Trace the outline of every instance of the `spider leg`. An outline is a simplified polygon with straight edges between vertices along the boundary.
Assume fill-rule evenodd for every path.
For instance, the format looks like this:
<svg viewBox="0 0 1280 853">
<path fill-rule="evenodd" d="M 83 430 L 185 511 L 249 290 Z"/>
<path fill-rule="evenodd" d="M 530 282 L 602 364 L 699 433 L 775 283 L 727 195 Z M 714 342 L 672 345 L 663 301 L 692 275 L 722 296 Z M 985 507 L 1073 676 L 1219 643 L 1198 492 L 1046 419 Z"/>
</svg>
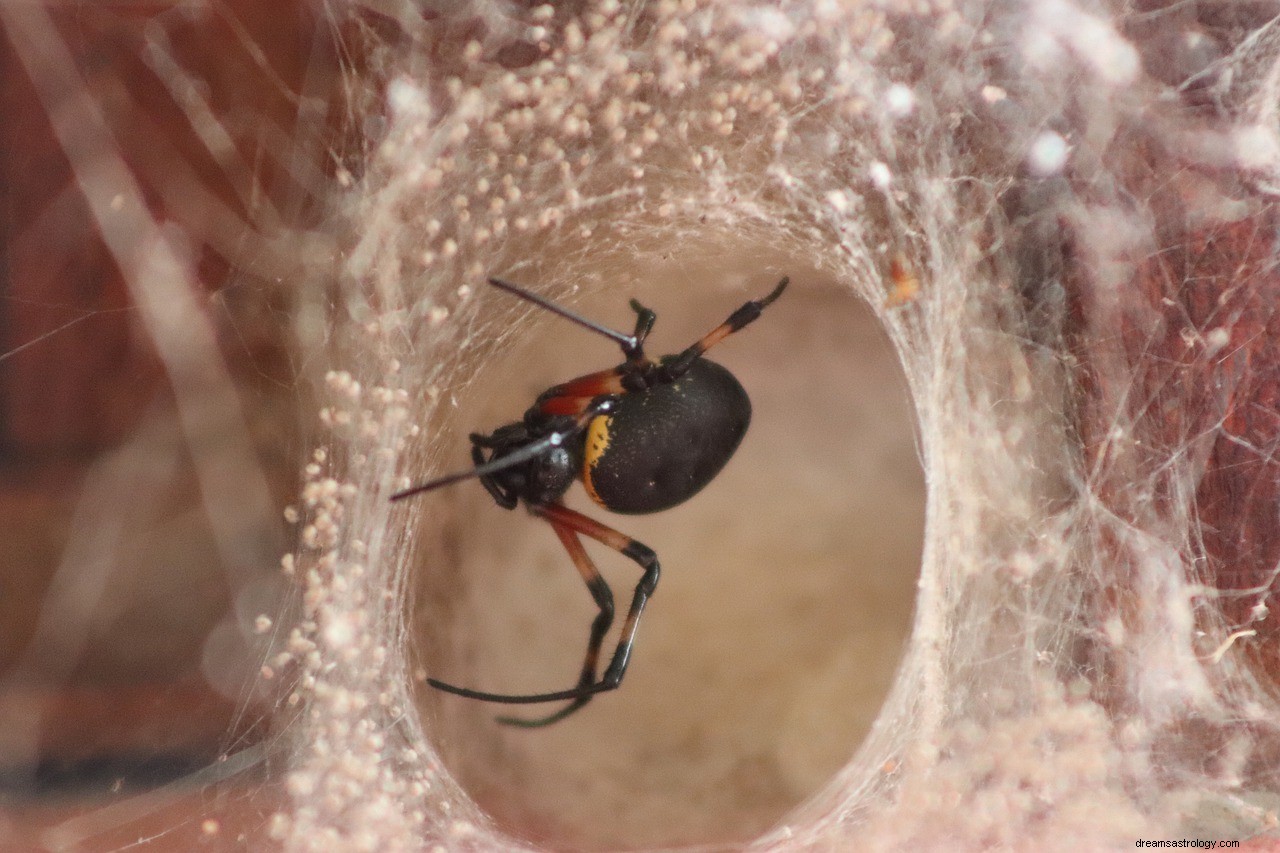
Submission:
<svg viewBox="0 0 1280 853">
<path fill-rule="evenodd" d="M 518 502 L 518 496 L 510 490 L 502 487 L 494 476 L 480 476 L 481 483 L 498 505 L 505 509 L 514 509 Z M 486 464 L 489 460 L 485 456 L 481 447 L 487 446 L 482 442 L 477 440 L 477 435 L 472 436 L 473 445 L 471 449 L 472 460 L 477 469 Z"/>
<path fill-rule="evenodd" d="M 660 576 L 660 566 L 656 553 L 642 543 L 567 507 L 557 503 L 531 507 L 531 511 L 553 522 L 557 522 L 580 534 L 588 536 L 617 551 L 637 563 L 645 571 L 635 589 L 614 655 L 600 680 L 591 686 L 591 694 L 614 689 L 622 682 L 630 659 L 640 618 L 649 599 L 655 590 Z"/>
<path fill-rule="evenodd" d="M 600 680 L 578 685 L 571 689 L 540 694 L 520 695 L 498 694 L 462 688 L 429 678 L 428 683 L 438 689 L 468 698 L 507 704 L 533 704 L 570 699 L 571 706 L 543 720 L 524 721 L 506 718 L 502 721 L 522 725 L 545 725 L 563 718 L 584 705 L 595 694 L 616 689 L 621 683 L 630 660 L 640 617 L 658 582 L 660 569 L 656 554 L 646 546 L 633 539 L 560 504 L 549 503 L 531 506 L 529 511 L 549 521 L 565 542 L 561 527 L 568 532 L 588 536 L 618 551 L 634 561 L 645 570 L 636 587 L 619 640 L 609 665 Z M 589 643 L 588 657 L 584 664 L 584 673 L 589 665 L 594 670 Z M 593 622 L 593 643 L 596 628 Z M 576 552 L 570 547 L 571 557 Z"/>
<path fill-rule="evenodd" d="M 482 479 L 494 473 L 526 462 L 562 444 L 584 426 L 597 413 L 608 411 L 612 402 L 605 398 L 588 407 L 564 429 L 556 430 L 532 442 L 496 458 L 491 458 L 471 469 L 444 476 L 432 481 L 409 487 L 391 495 L 390 501 L 398 501 L 473 477 Z M 473 462 L 479 449 L 473 446 Z"/>
<path fill-rule="evenodd" d="M 599 655 L 603 640 L 614 619 L 614 601 L 612 592 L 587 553 L 575 531 L 559 522 L 545 518 L 558 536 L 579 571 L 599 610 L 592 623 L 586 651 L 577 687 L 581 688 L 588 687 L 595 683 Z M 565 718 L 588 703 L 594 693 L 585 693 L 572 701 L 562 709 L 546 717 L 531 719 L 501 716 L 496 719 L 501 723 L 529 728 L 546 726 Z"/>
<path fill-rule="evenodd" d="M 633 338 L 635 342 L 633 350 L 628 353 L 628 362 L 632 364 L 640 364 L 644 362 L 643 345 L 653 327 L 656 320 L 656 312 L 644 306 L 635 299 L 631 299 L 629 305 L 636 312 L 637 318 Z"/>
<path fill-rule="evenodd" d="M 504 449 L 509 447 L 525 445 L 535 437 L 530 434 L 528 427 L 522 423 L 513 423 L 501 427 L 489 434 L 471 433 L 468 438 L 473 444 L 488 449 Z"/>
<path fill-rule="evenodd" d="M 635 360 L 642 340 L 639 336 L 640 324 L 637 324 L 637 335 L 628 336 L 590 320 L 540 295 L 500 278 L 490 277 L 488 283 L 539 306 L 583 327 L 609 338 L 619 344 L 628 360 Z"/>
<path fill-rule="evenodd" d="M 534 409 L 540 414 L 548 416 L 557 415 L 577 415 L 586 411 L 594 399 L 603 396 L 616 396 L 627 392 L 624 382 L 625 370 L 618 368 L 606 370 L 584 375 L 553 387 L 542 394 L 534 404 Z"/>
<path fill-rule="evenodd" d="M 687 371 L 691 365 L 709 349 L 730 335 L 738 331 L 758 319 L 764 309 L 777 299 L 789 284 L 789 277 L 783 277 L 776 287 L 768 294 L 760 299 L 749 301 L 736 310 L 720 325 L 710 331 L 698 341 L 676 356 L 664 361 L 661 371 L 666 382 L 677 379 Z"/>
</svg>

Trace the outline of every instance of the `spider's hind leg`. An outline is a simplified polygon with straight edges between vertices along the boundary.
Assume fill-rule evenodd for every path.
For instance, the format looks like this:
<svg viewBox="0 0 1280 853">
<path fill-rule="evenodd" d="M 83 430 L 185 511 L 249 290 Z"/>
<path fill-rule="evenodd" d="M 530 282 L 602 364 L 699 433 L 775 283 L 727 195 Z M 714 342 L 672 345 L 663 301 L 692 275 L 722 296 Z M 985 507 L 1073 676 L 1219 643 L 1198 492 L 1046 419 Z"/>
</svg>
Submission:
<svg viewBox="0 0 1280 853">
<path fill-rule="evenodd" d="M 562 523 L 546 518 L 566 549 L 583 579 L 599 611 L 592 623 L 586 652 L 577 685 L 578 689 L 589 689 L 595 682 L 600 650 L 604 638 L 614 619 L 614 598 L 611 590 L 586 552 L 576 532 Z M 585 692 L 560 710 L 542 718 L 528 719 L 506 716 L 501 716 L 496 719 L 505 724 L 529 728 L 546 726 L 563 719 L 586 705 L 595 693 Z"/>
<path fill-rule="evenodd" d="M 622 681 L 630 661 L 640 617 L 658 582 L 660 569 L 656 554 L 643 544 L 558 503 L 531 505 L 530 511 L 547 520 L 561 538 L 597 602 L 600 612 L 593 623 L 586 654 L 578 685 L 571 689 L 541 694 L 519 695 L 489 693 L 455 686 L 429 678 L 428 683 L 438 689 L 468 698 L 507 704 L 531 704 L 568 700 L 570 705 L 547 717 L 528 720 L 506 717 L 499 718 L 503 723 L 531 727 L 548 725 L 562 719 L 584 706 L 595 694 L 616 689 Z M 609 592 L 609 607 L 604 604 L 606 586 L 577 539 L 577 535 L 586 535 L 620 552 L 642 567 L 644 572 L 635 589 L 616 649 L 602 677 L 595 679 L 599 650 L 612 618 L 612 596 Z"/>
</svg>

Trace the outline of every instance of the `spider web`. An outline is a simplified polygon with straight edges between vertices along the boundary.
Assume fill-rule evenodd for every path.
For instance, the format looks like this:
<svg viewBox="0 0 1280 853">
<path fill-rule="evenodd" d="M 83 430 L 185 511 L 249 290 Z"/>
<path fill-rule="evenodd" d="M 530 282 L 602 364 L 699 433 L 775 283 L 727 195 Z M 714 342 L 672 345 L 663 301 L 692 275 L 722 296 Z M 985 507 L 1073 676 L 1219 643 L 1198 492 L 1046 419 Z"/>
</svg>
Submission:
<svg viewBox="0 0 1280 853">
<path fill-rule="evenodd" d="M 317 414 L 296 517 L 298 547 L 283 563 L 297 588 L 297 620 L 277 619 L 269 666 L 288 676 L 262 789 L 282 792 L 265 832 L 289 849 L 507 849 L 517 846 L 470 797 L 442 760 L 442 718 L 425 712 L 420 687 L 436 636 L 416 622 L 464 504 L 391 505 L 391 493 L 446 467 L 464 429 L 453 404 L 489 363 L 521 337 L 528 308 L 480 306 L 477 284 L 496 272 L 568 302 L 576 291 L 614 295 L 675 247 L 706 249 L 729 279 L 744 280 L 760 267 L 838 282 L 864 299 L 892 344 L 911 395 L 927 489 L 927 524 L 911 633 L 892 688 L 859 750 L 825 788 L 747 845 L 759 849 L 826 849 L 846 846 L 1101 848 L 1153 837 L 1262 835 L 1276 827 L 1276 648 L 1271 596 L 1280 567 L 1276 517 L 1275 222 L 1277 9 L 1267 3 L 909 2 L 599 2 L 568 10 L 501 4 L 359 4 L 327 10 L 346 64 L 333 181 L 322 188 L 328 226 L 338 272 L 286 283 Z"/>
</svg>

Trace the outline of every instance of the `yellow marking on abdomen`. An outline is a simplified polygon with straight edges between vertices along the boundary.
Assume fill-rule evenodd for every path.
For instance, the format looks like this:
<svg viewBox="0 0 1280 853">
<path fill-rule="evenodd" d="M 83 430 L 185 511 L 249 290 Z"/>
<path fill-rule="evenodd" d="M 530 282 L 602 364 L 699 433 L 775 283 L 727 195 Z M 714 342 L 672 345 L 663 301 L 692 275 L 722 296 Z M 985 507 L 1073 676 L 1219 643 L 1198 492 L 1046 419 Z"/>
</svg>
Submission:
<svg viewBox="0 0 1280 853">
<path fill-rule="evenodd" d="M 601 506 L 606 505 L 595 490 L 592 480 L 592 470 L 610 445 L 610 429 L 613 419 L 605 415 L 598 415 L 588 425 L 584 451 L 581 479 L 590 497 Z"/>
</svg>

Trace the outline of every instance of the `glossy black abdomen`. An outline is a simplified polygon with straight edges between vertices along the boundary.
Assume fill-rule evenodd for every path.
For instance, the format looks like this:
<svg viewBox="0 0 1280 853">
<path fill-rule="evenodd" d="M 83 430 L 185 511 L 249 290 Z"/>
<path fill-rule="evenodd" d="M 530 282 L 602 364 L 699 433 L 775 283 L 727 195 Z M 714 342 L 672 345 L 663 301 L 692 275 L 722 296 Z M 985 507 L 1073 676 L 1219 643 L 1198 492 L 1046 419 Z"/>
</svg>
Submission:
<svg viewBox="0 0 1280 853">
<path fill-rule="evenodd" d="M 751 419 L 751 405 L 745 390 L 727 369 L 699 358 L 678 381 L 618 397 L 614 412 L 596 417 L 588 427 L 581 476 L 591 498 L 614 512 L 629 514 L 655 513 L 679 504 L 696 494 L 719 473 L 741 442 Z"/>
</svg>

